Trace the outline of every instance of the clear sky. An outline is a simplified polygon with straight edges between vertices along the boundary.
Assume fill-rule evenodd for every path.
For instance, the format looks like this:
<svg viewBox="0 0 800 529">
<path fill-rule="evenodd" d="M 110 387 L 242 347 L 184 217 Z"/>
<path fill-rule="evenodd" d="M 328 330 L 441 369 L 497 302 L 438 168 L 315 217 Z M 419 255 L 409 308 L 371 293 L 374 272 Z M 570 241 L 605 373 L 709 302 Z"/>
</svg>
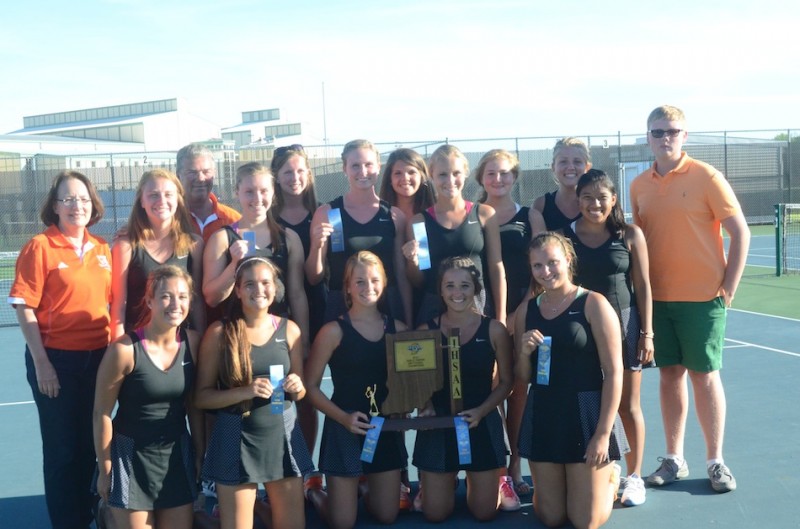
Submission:
<svg viewBox="0 0 800 529">
<path fill-rule="evenodd" d="M 686 0 L 645 1 L 417 0 L 401 2 L 218 0 L 81 0 L 73 2 L 28 0 L 4 3 L 0 10 L 0 134 L 23 128 L 22 116 L 175 97 L 187 98 L 195 113 L 223 126 L 239 124 L 242 111 L 281 107 L 285 118 L 310 122 L 322 138 L 324 114 L 331 143 L 363 136 L 378 142 L 468 138 L 642 133 L 649 110 L 663 103 L 673 104 L 686 110 L 691 131 L 800 128 L 800 3 L 795 0 L 746 1 Z M 321 105 L 324 81 L 326 109 Z"/>
</svg>

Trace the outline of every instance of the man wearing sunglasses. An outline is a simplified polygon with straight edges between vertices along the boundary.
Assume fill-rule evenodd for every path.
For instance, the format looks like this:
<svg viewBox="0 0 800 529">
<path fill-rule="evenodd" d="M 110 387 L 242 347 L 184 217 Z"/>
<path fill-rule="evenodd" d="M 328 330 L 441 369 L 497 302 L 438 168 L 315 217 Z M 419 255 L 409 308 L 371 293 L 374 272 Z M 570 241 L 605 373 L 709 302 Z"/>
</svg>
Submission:
<svg viewBox="0 0 800 529">
<path fill-rule="evenodd" d="M 205 243 L 215 231 L 239 220 L 241 216 L 236 210 L 218 202 L 217 198 L 212 191 L 214 178 L 216 174 L 216 163 L 210 150 L 205 146 L 198 144 L 190 144 L 178 150 L 176 164 L 176 171 L 184 189 L 184 199 L 191 214 L 195 231 L 202 236 Z"/>
<path fill-rule="evenodd" d="M 713 490 L 724 493 L 736 489 L 736 481 L 723 459 L 722 452 L 726 410 L 726 401 L 720 374 L 725 333 L 726 311 L 731 304 L 742 274 L 749 245 L 750 234 L 740 205 L 725 177 L 709 164 L 692 159 L 682 149 L 687 137 L 685 116 L 679 108 L 661 105 L 648 118 L 647 141 L 656 159 L 652 167 L 638 176 L 631 184 L 631 199 L 634 222 L 643 229 L 648 247 L 653 303 L 654 333 L 644 333 L 646 339 L 654 339 L 655 359 L 660 371 L 660 400 L 666 440 L 666 456 L 659 459 L 661 466 L 646 479 L 650 486 L 662 486 L 690 475 L 683 451 L 685 428 L 689 405 L 688 380 L 692 383 L 697 416 L 705 439 L 707 471 Z M 727 259 L 723 247 L 721 227 L 729 234 L 730 242 Z"/>
</svg>

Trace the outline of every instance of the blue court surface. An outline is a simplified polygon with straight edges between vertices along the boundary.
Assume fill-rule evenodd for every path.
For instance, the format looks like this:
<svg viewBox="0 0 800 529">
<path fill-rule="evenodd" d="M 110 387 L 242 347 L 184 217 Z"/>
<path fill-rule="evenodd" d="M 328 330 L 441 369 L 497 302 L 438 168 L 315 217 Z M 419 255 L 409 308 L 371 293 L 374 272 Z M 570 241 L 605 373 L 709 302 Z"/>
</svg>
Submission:
<svg viewBox="0 0 800 529">
<path fill-rule="evenodd" d="M 729 314 L 726 348 L 722 373 L 728 405 L 725 447 L 725 460 L 736 476 L 738 488 L 735 492 L 719 495 L 712 491 L 706 478 L 704 443 L 692 408 L 689 413 L 686 440 L 686 456 L 690 469 L 690 477 L 663 488 L 648 490 L 647 504 L 629 509 L 618 505 L 605 527 L 658 529 L 717 527 L 740 528 L 779 528 L 800 527 L 800 414 L 798 382 L 800 375 L 800 321 L 732 310 Z M 23 356 L 24 342 L 18 327 L 0 328 L 0 342 L 5 344 L 0 362 L 0 527 L 10 529 L 37 529 L 49 527 L 43 495 L 41 448 L 37 415 L 25 377 Z M 647 426 L 644 473 L 649 473 L 657 467 L 657 457 L 664 454 L 664 443 L 658 399 L 658 370 L 647 370 L 643 377 L 642 400 Z M 440 527 L 543 527 L 532 511 L 529 497 L 523 499 L 523 509 L 515 513 L 500 513 L 494 522 L 479 524 L 470 518 L 465 505 L 465 486 L 462 474 L 454 516 Z M 428 525 L 420 513 L 402 513 L 395 527 Z M 361 509 L 358 527 L 380 527 Z M 324 527 L 318 517 L 307 509 L 308 528 Z M 415 435 L 409 433 L 407 440 L 411 452 Z M 411 468 L 411 479 L 416 481 L 416 472 Z"/>
</svg>

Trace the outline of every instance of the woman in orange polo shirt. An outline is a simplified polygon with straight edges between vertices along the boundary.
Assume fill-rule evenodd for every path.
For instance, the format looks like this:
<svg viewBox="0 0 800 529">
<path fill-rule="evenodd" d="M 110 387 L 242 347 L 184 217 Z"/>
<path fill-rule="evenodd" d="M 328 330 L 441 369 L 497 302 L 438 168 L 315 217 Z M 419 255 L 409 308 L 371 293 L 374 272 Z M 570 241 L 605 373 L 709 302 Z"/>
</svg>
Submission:
<svg viewBox="0 0 800 529">
<path fill-rule="evenodd" d="M 65 170 L 56 177 L 42 207 L 40 216 L 47 229 L 23 246 L 16 264 L 16 276 L 7 301 L 15 307 L 20 326 L 26 341 L 27 377 L 38 409 L 42 441 L 46 503 L 53 528 L 88 527 L 92 519 L 92 497 L 90 487 L 95 464 L 92 433 L 92 413 L 97 367 L 109 341 L 109 304 L 111 282 L 110 249 L 105 241 L 90 234 L 87 228 L 100 220 L 104 212 L 103 204 L 89 179 L 81 173 Z"/>
</svg>

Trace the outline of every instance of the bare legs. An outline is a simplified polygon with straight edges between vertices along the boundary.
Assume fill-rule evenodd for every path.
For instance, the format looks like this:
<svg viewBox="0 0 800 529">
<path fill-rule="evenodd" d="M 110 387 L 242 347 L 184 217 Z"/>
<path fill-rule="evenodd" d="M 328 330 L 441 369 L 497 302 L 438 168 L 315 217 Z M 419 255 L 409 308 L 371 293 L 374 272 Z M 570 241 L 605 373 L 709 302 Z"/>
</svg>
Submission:
<svg viewBox="0 0 800 529">
<path fill-rule="evenodd" d="M 715 371 L 706 373 L 688 370 L 682 366 L 678 365 L 660 368 L 660 391 L 661 407 L 667 447 L 667 453 L 683 456 L 685 429 L 688 412 L 688 377 L 691 381 L 694 393 L 696 413 L 705 439 L 707 459 L 721 458 L 726 414 L 726 400 L 719 372 Z"/>
<path fill-rule="evenodd" d="M 357 515 L 359 477 L 345 477 L 326 475 L 327 491 L 309 489 L 309 499 L 317 511 L 332 529 L 349 529 L 355 526 Z M 400 470 L 367 474 L 368 493 L 364 498 L 367 508 L 380 524 L 390 524 L 394 522 L 399 511 L 400 479 Z"/>
<path fill-rule="evenodd" d="M 303 488 L 302 479 L 298 477 L 292 477 L 264 484 L 268 494 L 271 499 L 272 525 L 275 529 L 301 529 L 305 527 Z M 222 529 L 252 529 L 257 488 L 257 484 L 247 484 L 235 486 L 222 485 L 217 483 L 217 492 L 220 510 L 220 525 Z"/>
<path fill-rule="evenodd" d="M 430 522 L 441 522 L 448 518 L 453 512 L 455 501 L 455 494 L 456 472 L 441 473 L 420 471 L 420 481 L 423 491 L 423 512 L 426 519 Z M 496 469 L 480 472 L 467 472 L 467 505 L 472 515 L 479 521 L 490 521 L 496 516 L 499 504 L 498 487 L 498 480 L 504 469 Z"/>
<path fill-rule="evenodd" d="M 549 527 L 558 527 L 570 522 L 578 529 L 594 529 L 604 524 L 610 516 L 612 510 L 615 492 L 611 479 L 612 464 L 606 464 L 601 467 L 590 466 L 583 463 L 563 464 L 531 462 L 534 485 L 533 505 L 537 516 L 543 524 Z"/>
<path fill-rule="evenodd" d="M 110 516 L 113 521 L 113 527 L 121 529 L 150 529 L 155 528 L 174 529 L 191 529 L 193 518 L 192 504 L 187 504 L 182 506 L 165 509 L 160 509 L 153 511 L 137 511 L 112 507 L 108 509 Z"/>
<path fill-rule="evenodd" d="M 628 442 L 630 446 L 630 452 L 625 455 L 627 474 L 636 474 L 641 477 L 641 469 L 644 450 L 645 432 L 645 423 L 640 403 L 641 371 L 623 370 L 623 387 L 619 410 L 620 418 L 623 424 Z"/>
</svg>

